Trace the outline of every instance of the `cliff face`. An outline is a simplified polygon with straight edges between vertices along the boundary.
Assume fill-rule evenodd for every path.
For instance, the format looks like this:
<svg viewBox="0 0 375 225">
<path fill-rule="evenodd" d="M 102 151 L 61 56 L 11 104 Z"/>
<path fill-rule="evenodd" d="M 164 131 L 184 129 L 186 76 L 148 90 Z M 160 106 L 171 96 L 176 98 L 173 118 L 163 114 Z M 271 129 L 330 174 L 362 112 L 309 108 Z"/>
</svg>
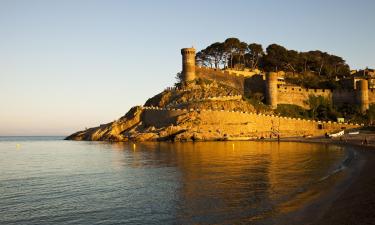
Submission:
<svg viewBox="0 0 375 225">
<path fill-rule="evenodd" d="M 131 108 L 127 114 L 116 121 L 96 127 L 90 128 L 86 130 L 77 132 L 67 137 L 66 140 L 80 140 L 101 141 L 125 141 L 127 140 L 123 133 L 132 129 L 140 125 L 141 121 L 141 117 L 143 110 L 141 106 Z"/>
</svg>

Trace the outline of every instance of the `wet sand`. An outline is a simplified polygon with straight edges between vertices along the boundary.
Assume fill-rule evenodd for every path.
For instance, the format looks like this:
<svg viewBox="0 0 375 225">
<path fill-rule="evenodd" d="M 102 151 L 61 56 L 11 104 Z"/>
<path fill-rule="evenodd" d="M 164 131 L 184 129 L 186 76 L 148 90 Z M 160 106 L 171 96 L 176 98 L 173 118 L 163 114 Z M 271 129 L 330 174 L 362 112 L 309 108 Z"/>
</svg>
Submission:
<svg viewBox="0 0 375 225">
<path fill-rule="evenodd" d="M 333 225 L 337 224 L 344 225 L 356 225 L 375 224 L 375 175 L 374 177 L 375 169 L 375 154 L 374 149 L 368 150 L 359 150 L 359 154 L 363 155 L 364 164 L 356 177 L 354 177 L 348 188 L 335 200 L 319 220 L 314 225 Z"/>
<path fill-rule="evenodd" d="M 329 143 L 350 146 L 357 152 L 359 162 L 357 166 L 358 168 L 350 178 L 349 184 L 341 189 L 332 192 L 331 200 L 324 200 L 325 204 L 318 204 L 321 208 L 319 213 L 313 213 L 318 217 L 313 220 L 315 221 L 309 220 L 302 224 L 325 225 L 362 225 L 375 224 L 375 132 L 365 131 L 358 135 L 346 135 L 340 139 L 340 138 L 329 139 L 324 137 L 318 138 L 287 138 L 280 141 L 288 141 L 320 143 Z M 367 145 L 365 142 L 365 137 L 367 141 Z"/>
</svg>

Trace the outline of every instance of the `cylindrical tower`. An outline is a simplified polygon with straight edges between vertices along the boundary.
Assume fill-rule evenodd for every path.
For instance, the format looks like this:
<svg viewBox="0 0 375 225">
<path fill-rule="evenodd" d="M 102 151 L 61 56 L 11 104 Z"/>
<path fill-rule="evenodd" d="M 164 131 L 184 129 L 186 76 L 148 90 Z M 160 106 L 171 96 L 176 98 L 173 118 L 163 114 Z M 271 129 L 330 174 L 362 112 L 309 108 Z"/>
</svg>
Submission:
<svg viewBox="0 0 375 225">
<path fill-rule="evenodd" d="M 277 108 L 278 100 L 277 101 L 278 93 L 277 86 L 278 74 L 275 72 L 271 72 L 266 74 L 266 86 L 265 84 L 266 90 L 265 89 L 266 99 L 266 104 L 270 105 L 272 109 L 276 109 Z"/>
<path fill-rule="evenodd" d="M 357 94 L 358 102 L 362 113 L 369 109 L 369 100 L 368 85 L 368 81 L 363 79 L 363 80 L 358 81 L 357 86 L 357 90 L 358 90 Z"/>
<path fill-rule="evenodd" d="M 182 50 L 181 48 L 182 60 L 182 74 L 183 82 L 187 82 L 195 80 L 195 49 L 193 48 L 183 48 Z"/>
</svg>

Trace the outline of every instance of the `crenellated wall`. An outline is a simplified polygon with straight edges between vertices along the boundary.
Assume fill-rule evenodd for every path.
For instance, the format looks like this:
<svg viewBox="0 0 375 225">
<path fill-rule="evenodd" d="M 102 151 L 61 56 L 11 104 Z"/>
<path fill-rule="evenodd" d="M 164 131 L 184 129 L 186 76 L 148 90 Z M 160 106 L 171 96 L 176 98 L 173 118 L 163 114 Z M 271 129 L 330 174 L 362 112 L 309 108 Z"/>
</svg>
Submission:
<svg viewBox="0 0 375 225">
<path fill-rule="evenodd" d="M 171 125 L 178 125 L 177 120 L 179 116 L 186 115 L 186 118 L 194 120 L 195 118 L 194 124 L 199 132 L 209 132 L 214 130 L 220 132 L 222 132 L 230 136 L 238 136 L 267 137 L 271 134 L 279 133 L 280 137 L 285 137 L 313 135 L 322 135 L 326 133 L 335 132 L 344 129 L 356 128 L 360 126 L 359 124 L 328 122 L 317 121 L 275 116 L 271 115 L 258 114 L 238 111 L 225 111 L 197 109 L 164 109 L 152 107 L 144 107 L 144 111 L 142 121 L 147 126 L 161 127 Z"/>
<path fill-rule="evenodd" d="M 278 104 L 292 104 L 300 106 L 304 108 L 308 108 L 308 104 L 306 104 L 306 100 L 308 100 L 309 96 L 312 95 L 317 96 L 321 96 L 328 99 L 332 99 L 332 94 L 331 90 L 327 89 L 310 89 L 304 88 L 297 86 L 289 86 L 279 85 L 277 90 L 278 98 Z"/>
</svg>

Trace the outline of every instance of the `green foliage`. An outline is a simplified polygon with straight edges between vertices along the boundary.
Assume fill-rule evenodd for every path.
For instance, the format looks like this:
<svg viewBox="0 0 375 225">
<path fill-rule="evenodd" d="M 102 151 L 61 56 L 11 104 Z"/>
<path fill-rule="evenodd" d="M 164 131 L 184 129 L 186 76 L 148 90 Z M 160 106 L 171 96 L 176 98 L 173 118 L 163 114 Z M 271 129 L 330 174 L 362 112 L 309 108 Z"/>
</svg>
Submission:
<svg viewBox="0 0 375 225">
<path fill-rule="evenodd" d="M 309 112 L 303 108 L 299 106 L 295 105 L 287 104 L 279 104 L 275 112 L 281 116 L 285 116 L 290 117 L 307 119 L 311 117 L 309 117 Z"/>
<path fill-rule="evenodd" d="M 216 42 L 203 49 L 196 54 L 196 61 L 198 65 L 207 67 L 216 68 L 234 68 L 236 65 L 241 67 L 245 67 L 256 68 L 260 59 L 264 54 L 262 46 L 259 44 L 253 43 L 249 44 L 242 42 L 236 38 L 229 38 L 222 42 Z"/>
<path fill-rule="evenodd" d="M 243 101 L 244 99 L 246 101 L 253 106 L 258 113 L 261 112 L 267 112 L 271 110 L 269 106 L 264 104 L 263 102 L 264 98 L 263 94 L 256 92 L 258 93 L 254 93 L 248 94 L 249 95 L 243 97 Z"/>
<path fill-rule="evenodd" d="M 374 124 L 375 120 L 375 104 L 371 104 L 369 107 L 369 109 L 366 114 L 368 119 L 368 121 L 367 122 L 372 125 Z"/>
<path fill-rule="evenodd" d="M 338 114 L 334 109 L 330 101 L 322 96 L 309 95 L 309 99 L 304 102 L 309 105 L 310 110 L 309 111 L 311 118 L 315 119 L 324 120 L 336 120 L 338 115 Z"/>
<path fill-rule="evenodd" d="M 375 104 L 371 104 L 369 107 L 369 108 L 365 113 L 361 113 L 359 109 L 358 109 L 356 113 L 352 115 L 350 115 L 350 120 L 355 123 L 359 123 L 362 124 L 362 123 L 370 125 L 374 125 L 375 119 Z"/>
<path fill-rule="evenodd" d="M 183 73 L 179 72 L 175 75 L 176 83 L 173 85 L 176 87 L 181 87 L 182 85 L 182 81 L 183 79 L 182 74 Z"/>
<path fill-rule="evenodd" d="M 212 84 L 213 82 L 214 81 L 207 79 L 199 78 L 195 80 L 195 84 L 198 85 L 202 86 Z"/>
<path fill-rule="evenodd" d="M 257 68 L 260 60 L 264 55 L 264 52 L 261 44 L 253 43 L 252 43 L 247 46 L 247 54 L 245 54 L 245 66 L 248 65 L 253 69 Z"/>
<path fill-rule="evenodd" d="M 239 68 L 241 69 L 245 67 L 253 69 L 259 68 L 264 71 L 282 71 L 294 73 L 292 75 L 299 74 L 295 77 L 289 77 L 289 82 L 307 87 L 314 88 L 320 87 L 327 88 L 336 88 L 336 78 L 342 78 L 350 75 L 350 69 L 345 60 L 338 56 L 329 54 L 318 50 L 305 52 L 300 52 L 293 50 L 289 50 L 280 45 L 274 44 L 269 45 L 266 49 L 266 54 L 263 50 L 262 45 L 255 43 L 248 44 L 236 38 L 231 37 L 222 42 L 216 42 L 203 49 L 197 53 L 196 58 L 197 64 L 201 66 L 220 68 Z"/>
<path fill-rule="evenodd" d="M 356 123 L 363 124 L 361 123 L 373 125 L 375 121 L 375 104 L 371 104 L 369 108 L 365 113 L 361 112 L 359 107 L 355 105 L 349 104 L 345 104 L 338 107 L 337 107 L 336 111 L 337 113 L 337 117 L 344 117 L 346 122 Z"/>
<path fill-rule="evenodd" d="M 361 115 L 361 113 L 359 107 L 357 105 L 349 104 L 347 103 L 342 105 L 337 108 L 337 111 L 340 112 L 339 117 L 343 117 L 347 120 L 351 118 L 354 115 Z"/>
<path fill-rule="evenodd" d="M 333 80 L 318 77 L 315 73 L 311 72 L 305 72 L 303 73 L 286 73 L 285 77 L 284 77 L 286 82 L 289 83 L 308 88 L 319 89 L 334 89 L 339 88 L 344 85 L 337 82 L 333 79 Z"/>
</svg>

